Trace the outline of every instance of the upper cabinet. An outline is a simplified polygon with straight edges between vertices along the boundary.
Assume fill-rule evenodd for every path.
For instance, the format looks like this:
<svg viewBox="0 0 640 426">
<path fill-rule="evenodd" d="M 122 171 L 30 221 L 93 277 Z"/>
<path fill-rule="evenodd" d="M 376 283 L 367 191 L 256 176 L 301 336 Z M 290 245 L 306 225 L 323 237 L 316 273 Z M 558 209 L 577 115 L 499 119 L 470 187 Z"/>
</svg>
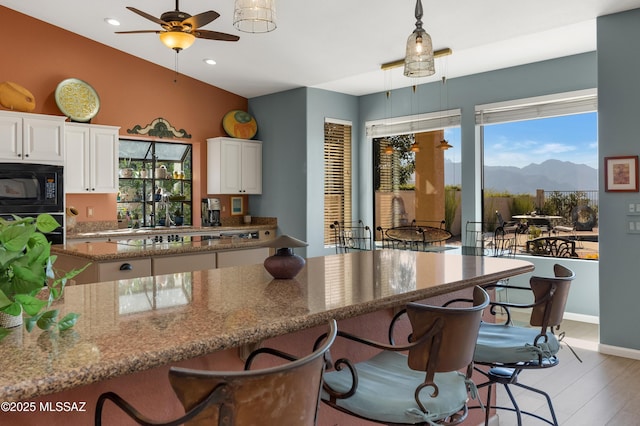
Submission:
<svg viewBox="0 0 640 426">
<path fill-rule="evenodd" d="M 64 165 L 64 129 L 66 117 L 51 116 L 5 111 L 0 111 L 0 160 L 8 162 L 23 162 L 58 165 Z"/>
<path fill-rule="evenodd" d="M 220 137 L 207 139 L 207 194 L 262 194 L 262 141 Z"/>
<path fill-rule="evenodd" d="M 118 137 L 119 127 L 73 123 L 66 123 L 65 128 L 66 156 L 65 167 L 65 193 L 118 193 Z"/>
</svg>

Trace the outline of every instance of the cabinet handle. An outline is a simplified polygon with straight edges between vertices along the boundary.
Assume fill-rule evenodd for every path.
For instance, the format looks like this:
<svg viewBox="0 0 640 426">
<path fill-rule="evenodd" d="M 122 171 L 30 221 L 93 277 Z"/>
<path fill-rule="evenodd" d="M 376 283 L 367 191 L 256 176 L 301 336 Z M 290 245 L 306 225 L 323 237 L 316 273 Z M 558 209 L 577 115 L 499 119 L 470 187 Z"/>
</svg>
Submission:
<svg viewBox="0 0 640 426">
<path fill-rule="evenodd" d="M 129 271 L 133 270 L 133 268 L 131 264 L 129 263 L 125 263 L 121 265 L 119 269 L 122 271 Z"/>
</svg>

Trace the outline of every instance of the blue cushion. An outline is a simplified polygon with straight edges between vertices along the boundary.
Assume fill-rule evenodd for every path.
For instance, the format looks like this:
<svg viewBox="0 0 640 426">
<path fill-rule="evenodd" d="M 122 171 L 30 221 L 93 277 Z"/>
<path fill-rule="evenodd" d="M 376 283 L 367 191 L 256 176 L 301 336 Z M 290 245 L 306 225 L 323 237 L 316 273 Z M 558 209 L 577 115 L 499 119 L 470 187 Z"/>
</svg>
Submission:
<svg viewBox="0 0 640 426">
<path fill-rule="evenodd" d="M 412 370 L 407 366 L 407 356 L 394 352 L 382 352 L 366 362 L 358 363 L 356 367 L 358 374 L 359 384 L 356 394 L 349 398 L 337 400 L 337 405 L 364 418 L 373 419 L 386 423 L 398 423 L 417 424 L 444 418 L 457 412 L 465 406 L 468 398 L 465 377 L 458 372 L 436 373 L 434 380 L 439 388 L 439 395 L 435 398 L 429 397 L 434 388 L 425 387 L 420 394 L 421 400 L 428 411 L 427 416 L 423 415 L 415 401 L 415 390 L 425 380 L 426 372 Z M 343 392 L 349 389 L 352 381 L 350 372 L 346 368 L 341 371 L 325 372 L 324 381 L 334 389 Z M 322 400 L 329 400 L 328 394 L 323 391 Z"/>
<path fill-rule="evenodd" d="M 540 328 L 531 328 L 488 323 L 481 323 L 474 356 L 474 362 L 487 363 L 503 363 L 507 364 L 537 360 L 541 353 L 544 359 L 555 355 L 559 349 L 559 344 L 556 336 L 549 332 L 547 333 L 548 341 L 544 342 L 542 338 L 537 346 L 533 346 L 534 339 L 540 332 Z"/>
</svg>

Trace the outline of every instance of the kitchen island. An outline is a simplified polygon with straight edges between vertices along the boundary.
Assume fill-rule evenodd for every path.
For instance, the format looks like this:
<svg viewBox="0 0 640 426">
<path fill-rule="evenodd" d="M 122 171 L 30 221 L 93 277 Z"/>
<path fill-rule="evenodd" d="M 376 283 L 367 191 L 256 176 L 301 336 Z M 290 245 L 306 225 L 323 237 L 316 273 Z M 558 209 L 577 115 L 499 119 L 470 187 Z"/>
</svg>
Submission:
<svg viewBox="0 0 640 426">
<path fill-rule="evenodd" d="M 261 263 L 270 253 L 268 248 L 262 247 L 264 243 L 275 237 L 275 228 L 269 226 L 245 228 L 230 229 L 191 228 L 187 231 L 183 229 L 170 228 L 149 230 L 125 229 L 121 231 L 99 232 L 100 240 L 78 238 L 68 239 L 66 245 L 52 245 L 51 252 L 57 256 L 55 267 L 62 272 L 80 268 L 90 263 L 87 269 L 73 279 L 72 284 L 83 284 L 104 281 L 127 279 L 156 275 L 185 272 L 246 264 Z"/>
<path fill-rule="evenodd" d="M 83 425 L 90 424 L 97 395 L 104 391 L 113 390 L 131 398 L 141 410 L 166 418 L 179 412 L 180 408 L 171 392 L 166 373 L 169 365 L 189 366 L 193 368 L 229 369 L 231 365 L 240 365 L 235 348 L 267 340 L 267 344 L 284 342 L 284 348 L 299 352 L 311 347 L 314 336 L 325 329 L 325 325 L 330 318 L 340 319 L 339 326 L 374 326 L 369 317 L 411 301 L 427 299 L 532 271 L 532 263 L 520 260 L 435 253 L 388 250 L 378 250 L 306 259 L 306 267 L 292 280 L 274 280 L 260 264 L 68 287 L 59 308 L 62 314 L 75 311 L 81 315 L 76 328 L 58 337 L 38 331 L 29 334 L 18 328 L 0 344 L 0 401 L 86 401 L 86 412 L 61 413 L 43 412 L 2 414 L 13 426 L 34 424 L 34 415 L 48 424 Z M 312 335 L 302 343 L 305 331 Z"/>
</svg>

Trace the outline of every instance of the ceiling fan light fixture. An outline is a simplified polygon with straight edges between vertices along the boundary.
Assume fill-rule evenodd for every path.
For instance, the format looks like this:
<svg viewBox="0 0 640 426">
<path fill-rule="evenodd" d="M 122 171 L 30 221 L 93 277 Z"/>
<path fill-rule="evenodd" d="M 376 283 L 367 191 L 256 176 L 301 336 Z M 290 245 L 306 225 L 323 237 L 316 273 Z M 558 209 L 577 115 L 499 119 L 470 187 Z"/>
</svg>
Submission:
<svg viewBox="0 0 640 426">
<path fill-rule="evenodd" d="M 423 10 L 421 0 L 417 0 L 415 9 L 416 27 L 407 40 L 406 48 L 406 52 L 404 64 L 404 75 L 408 77 L 425 77 L 435 74 L 435 68 L 433 46 L 431 37 L 422 27 L 422 22 Z"/>
<path fill-rule="evenodd" d="M 166 31 L 159 34 L 160 39 L 163 44 L 171 49 L 175 50 L 178 52 L 185 49 L 189 48 L 193 44 L 195 40 L 195 36 L 192 34 L 180 31 Z"/>
<path fill-rule="evenodd" d="M 276 19 L 275 0 L 235 0 L 234 14 L 233 23 L 234 27 L 243 32 L 254 33 L 263 33 L 275 30 L 277 26 Z"/>
</svg>

